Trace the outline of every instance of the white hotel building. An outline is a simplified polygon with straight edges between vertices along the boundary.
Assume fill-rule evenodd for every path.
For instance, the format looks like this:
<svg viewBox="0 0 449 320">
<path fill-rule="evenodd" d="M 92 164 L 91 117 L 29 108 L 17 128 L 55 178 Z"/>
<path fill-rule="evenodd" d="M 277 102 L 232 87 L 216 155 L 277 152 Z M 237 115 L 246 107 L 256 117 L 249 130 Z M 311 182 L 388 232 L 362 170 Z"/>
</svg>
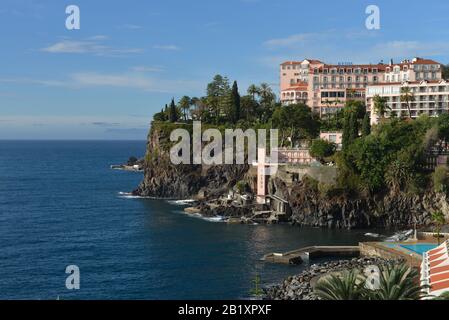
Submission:
<svg viewBox="0 0 449 320">
<path fill-rule="evenodd" d="M 387 118 L 393 113 L 399 117 L 409 117 L 407 103 L 401 101 L 401 89 L 404 87 L 409 87 L 413 97 L 409 103 L 411 111 L 411 117 L 416 118 L 423 114 L 434 116 L 449 112 L 449 81 L 442 79 L 442 65 L 432 60 L 416 58 L 410 61 L 406 60 L 398 64 L 391 64 L 386 67 L 383 83 L 371 84 L 366 87 L 366 100 L 367 110 L 371 112 L 371 123 L 375 125 L 378 121 L 378 116 L 374 109 L 373 98 L 377 95 L 387 98 L 387 102 L 389 109 L 385 115 Z"/>
<path fill-rule="evenodd" d="M 371 113 L 371 124 L 377 124 L 378 120 L 378 116 L 374 109 L 373 97 L 377 95 L 387 98 L 387 104 L 390 109 L 386 112 L 385 116 L 388 117 L 393 113 L 398 117 L 409 117 L 407 104 L 401 101 L 401 88 L 405 87 L 409 87 L 413 95 L 413 100 L 409 102 L 412 118 L 416 118 L 423 114 L 431 116 L 437 116 L 442 113 L 448 113 L 449 109 L 449 81 L 443 80 L 436 80 L 430 81 L 424 80 L 422 81 L 396 83 L 385 83 L 368 86 L 366 93 L 367 108 Z"/>
</svg>

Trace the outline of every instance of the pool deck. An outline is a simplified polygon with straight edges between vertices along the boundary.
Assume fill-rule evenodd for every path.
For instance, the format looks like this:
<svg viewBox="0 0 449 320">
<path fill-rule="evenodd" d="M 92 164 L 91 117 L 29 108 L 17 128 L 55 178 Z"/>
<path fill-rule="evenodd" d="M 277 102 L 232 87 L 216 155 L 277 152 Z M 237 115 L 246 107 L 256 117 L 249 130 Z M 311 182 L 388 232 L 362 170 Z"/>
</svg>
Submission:
<svg viewBox="0 0 449 320">
<path fill-rule="evenodd" d="M 360 252 L 361 256 L 375 256 L 387 259 L 398 260 L 405 260 L 410 266 L 419 268 L 421 264 L 422 260 L 422 255 L 402 247 L 400 246 L 403 245 L 428 244 L 432 244 L 428 241 L 416 241 L 410 242 L 365 242 L 359 243 Z M 437 244 L 435 242 L 435 247 Z"/>
<path fill-rule="evenodd" d="M 262 259 L 263 261 L 275 263 L 286 264 L 298 264 L 302 263 L 303 259 L 308 257 L 310 259 L 318 258 L 323 257 L 340 257 L 344 258 L 353 257 L 359 256 L 360 252 L 359 246 L 311 246 L 291 251 L 284 253 L 274 253 L 266 254 Z"/>
<path fill-rule="evenodd" d="M 426 241 L 408 241 L 404 242 L 362 242 L 357 246 L 311 246 L 283 253 L 270 253 L 265 255 L 262 260 L 267 262 L 285 264 L 301 264 L 303 260 L 308 258 L 311 259 L 323 257 L 334 257 L 345 258 L 361 256 L 365 256 L 378 257 L 391 260 L 403 260 L 413 267 L 420 267 L 422 260 L 422 255 L 401 246 L 403 245 L 410 246 L 410 245 L 423 244 L 433 244 L 432 242 Z"/>
</svg>

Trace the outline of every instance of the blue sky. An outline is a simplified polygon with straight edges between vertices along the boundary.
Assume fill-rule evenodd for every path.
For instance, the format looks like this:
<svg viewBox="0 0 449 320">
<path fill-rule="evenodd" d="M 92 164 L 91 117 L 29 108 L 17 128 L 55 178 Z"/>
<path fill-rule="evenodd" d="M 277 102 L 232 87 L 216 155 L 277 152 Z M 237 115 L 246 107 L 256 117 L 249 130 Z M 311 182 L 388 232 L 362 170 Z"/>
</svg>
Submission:
<svg viewBox="0 0 449 320">
<path fill-rule="evenodd" d="M 269 82 L 278 91 L 278 64 L 284 60 L 297 60 L 307 57 L 335 63 L 342 61 L 376 63 L 382 60 L 409 58 L 419 55 L 449 64 L 449 2 L 445 0 L 413 1 L 346 0 L 342 1 L 256 0 L 130 0 L 126 1 L 86 0 L 2 0 L 0 4 L 0 37 L 2 41 L 0 52 L 0 139 L 145 139 L 151 116 L 173 97 L 178 99 L 183 95 L 199 96 L 204 94 L 206 84 L 215 74 L 220 73 L 238 81 L 242 92 L 251 83 Z M 65 7 L 72 4 L 78 5 L 81 12 L 81 29 L 68 31 L 65 27 Z M 381 29 L 372 31 L 365 28 L 365 9 L 370 3 L 380 7 Z"/>
</svg>

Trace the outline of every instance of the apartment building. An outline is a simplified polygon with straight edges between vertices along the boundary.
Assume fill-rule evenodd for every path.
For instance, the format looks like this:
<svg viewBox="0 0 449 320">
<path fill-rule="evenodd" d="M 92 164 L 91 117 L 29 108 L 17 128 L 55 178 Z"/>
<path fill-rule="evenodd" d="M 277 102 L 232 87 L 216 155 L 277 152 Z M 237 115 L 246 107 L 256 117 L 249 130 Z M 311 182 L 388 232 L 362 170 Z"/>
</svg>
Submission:
<svg viewBox="0 0 449 320">
<path fill-rule="evenodd" d="M 374 107 L 374 97 L 378 95 L 386 98 L 388 107 L 385 117 L 389 117 L 393 115 L 400 117 L 409 117 L 409 112 L 407 103 L 403 101 L 401 103 L 402 88 L 410 88 L 409 101 L 410 112 L 412 119 L 424 114 L 431 116 L 437 116 L 442 113 L 447 113 L 449 110 L 449 81 L 441 79 L 439 80 L 428 80 L 384 83 L 368 86 L 366 91 L 366 101 L 367 109 L 371 114 L 371 124 L 377 124 L 379 120 L 379 116 Z"/>
<path fill-rule="evenodd" d="M 340 64 L 336 65 L 326 64 L 318 60 L 308 59 L 299 62 L 295 61 L 284 62 L 280 67 L 281 100 L 282 104 L 305 103 L 316 112 L 322 115 L 335 112 L 344 107 L 346 100 L 351 99 L 365 101 L 365 89 L 367 85 L 378 83 L 383 81 L 383 75 L 386 69 L 386 65 L 381 64 L 373 65 L 370 64 L 364 65 Z"/>
<path fill-rule="evenodd" d="M 442 79 L 442 65 L 432 60 L 420 58 L 415 58 L 411 60 L 405 60 L 395 64 L 392 59 L 388 65 L 383 63 L 375 64 L 362 64 L 356 65 L 348 64 L 329 64 L 313 59 L 306 59 L 302 61 L 288 61 L 281 64 L 280 69 L 280 99 L 283 104 L 304 103 L 311 107 L 313 111 L 322 115 L 335 112 L 343 108 L 348 99 L 354 100 L 367 101 L 367 88 L 377 88 L 385 84 L 396 86 L 404 82 L 419 82 L 423 81 L 434 82 Z M 378 91 L 384 91 L 379 89 L 371 89 L 371 92 Z"/>
</svg>

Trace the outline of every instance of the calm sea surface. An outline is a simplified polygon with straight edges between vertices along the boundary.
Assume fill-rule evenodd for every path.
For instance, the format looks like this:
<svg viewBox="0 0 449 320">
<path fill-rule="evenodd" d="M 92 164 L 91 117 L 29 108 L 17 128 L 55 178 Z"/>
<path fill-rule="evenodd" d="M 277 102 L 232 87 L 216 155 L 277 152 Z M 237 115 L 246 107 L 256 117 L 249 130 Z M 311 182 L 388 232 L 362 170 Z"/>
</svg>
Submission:
<svg viewBox="0 0 449 320">
<path fill-rule="evenodd" d="M 29 142 L 0 141 L 0 299 L 111 299 L 236 299 L 248 297 L 254 277 L 260 273 L 262 285 L 268 285 L 301 271 L 304 266 L 285 266 L 266 264 L 258 260 L 266 253 L 290 250 L 313 244 L 355 244 L 360 240 L 365 240 L 364 231 L 333 231 L 292 227 L 287 225 L 267 226 L 232 225 L 204 220 L 184 215 L 181 208 L 166 201 L 129 198 L 122 194 L 135 188 L 142 178 L 142 174 L 110 170 L 109 165 L 123 163 L 130 155 L 143 156 L 146 142 L 61 142 L 49 141 Z M 67 290 L 65 268 L 69 265 L 78 265 L 81 273 L 81 289 L 76 291 Z"/>
</svg>

